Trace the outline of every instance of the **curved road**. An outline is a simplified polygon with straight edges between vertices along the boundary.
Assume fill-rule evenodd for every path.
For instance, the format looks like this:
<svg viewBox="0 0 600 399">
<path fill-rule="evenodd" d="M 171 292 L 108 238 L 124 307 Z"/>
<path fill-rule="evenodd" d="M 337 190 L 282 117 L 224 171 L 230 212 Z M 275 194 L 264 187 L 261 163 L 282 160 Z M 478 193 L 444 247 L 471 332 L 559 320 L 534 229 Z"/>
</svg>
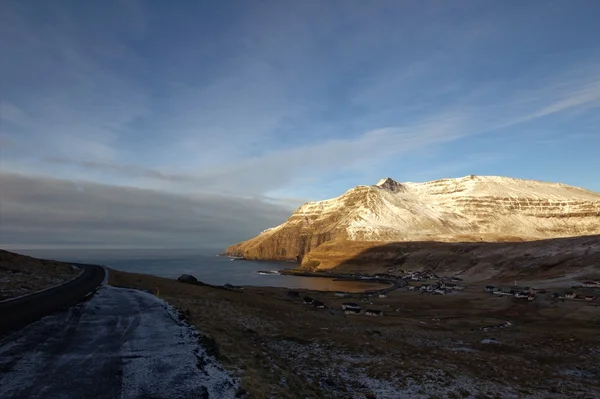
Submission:
<svg viewBox="0 0 600 399">
<path fill-rule="evenodd" d="M 163 301 L 148 293 L 135 290 L 106 286 L 101 288 L 91 299 L 56 314 L 44 318 L 0 340 L 0 398 L 15 398 L 234 398 L 237 390 L 238 383 L 219 366 L 213 358 L 209 358 L 199 344 L 195 332 L 178 320 L 176 312 Z"/>
<path fill-rule="evenodd" d="M 101 266 L 91 265 L 75 264 L 79 267 L 83 268 L 83 272 L 76 278 L 66 283 L 59 286 L 21 297 L 0 302 L 0 335 L 4 334 L 10 331 L 18 329 L 42 317 L 70 306 L 91 294 L 101 285 L 106 276 L 106 270 Z"/>
</svg>

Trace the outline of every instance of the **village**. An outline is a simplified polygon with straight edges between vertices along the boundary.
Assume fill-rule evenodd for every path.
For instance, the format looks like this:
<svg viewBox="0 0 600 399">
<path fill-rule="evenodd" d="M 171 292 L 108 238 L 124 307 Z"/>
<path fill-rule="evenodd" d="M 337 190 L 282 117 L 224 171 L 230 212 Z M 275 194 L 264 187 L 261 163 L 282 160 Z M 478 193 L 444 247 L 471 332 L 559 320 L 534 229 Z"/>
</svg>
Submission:
<svg viewBox="0 0 600 399">
<path fill-rule="evenodd" d="M 552 291 L 552 292 L 545 289 L 537 289 L 529 286 L 521 287 L 514 286 L 512 287 L 500 287 L 488 285 L 485 288 L 485 292 L 500 296 L 512 296 L 519 299 L 525 299 L 529 301 L 533 301 L 540 295 L 547 295 L 553 300 L 562 300 L 569 299 L 576 300 L 595 301 L 600 295 L 600 281 L 582 281 L 579 285 L 574 286 L 569 290 Z"/>
<path fill-rule="evenodd" d="M 600 282 L 592 280 L 583 281 L 579 284 L 568 289 L 554 291 L 528 286 L 506 285 L 466 286 L 461 278 L 454 276 L 441 276 L 429 270 L 413 271 L 398 270 L 390 268 L 387 273 L 380 273 L 372 275 L 361 273 L 327 273 L 327 277 L 341 279 L 376 280 L 381 283 L 389 283 L 388 287 L 356 293 L 342 292 L 327 293 L 319 292 L 319 299 L 308 296 L 303 296 L 297 291 L 288 291 L 287 296 L 291 299 L 301 300 L 303 305 L 317 309 L 327 309 L 333 314 L 354 316 L 358 315 L 371 316 L 381 316 L 392 311 L 397 313 L 402 311 L 401 303 L 396 300 L 385 300 L 392 292 L 405 290 L 414 293 L 444 296 L 467 291 L 472 294 L 479 292 L 487 293 L 500 297 L 508 297 L 519 301 L 532 302 L 542 296 L 553 302 L 564 300 L 596 301 L 600 295 Z M 354 301 L 340 302 L 342 298 L 355 300 Z M 332 299 L 325 298 L 324 294 Z M 501 325 L 506 328 L 506 323 Z M 399 299 L 396 295 L 393 299 Z"/>
<path fill-rule="evenodd" d="M 245 389 L 263 389 L 267 394 L 263 397 L 287 397 L 281 393 L 292 388 L 306 397 L 370 398 L 375 397 L 473 397 L 478 392 L 485 392 L 488 397 L 532 397 L 527 393 L 539 390 L 539 381 L 547 381 L 546 397 L 596 397 L 582 394 L 600 391 L 600 364 L 598 360 L 598 329 L 600 325 L 600 300 L 552 299 L 553 294 L 598 295 L 600 287 L 586 280 L 551 285 L 536 282 L 484 281 L 475 282 L 459 277 L 444 277 L 443 273 L 399 271 L 376 277 L 387 281 L 369 292 L 343 292 L 267 287 L 210 286 L 188 278 L 177 281 L 112 271 L 113 284 L 148 289 L 160 287 L 160 295 L 182 311 L 186 319 L 198 326 L 212 344 L 236 369 L 241 367 L 248 385 Z M 497 295 L 485 290 L 486 285 L 517 291 L 511 295 Z M 536 299 L 515 298 L 515 293 L 524 291 L 528 284 Z M 387 392 L 371 389 L 371 381 L 387 384 Z M 430 387 L 437 396 L 421 394 L 424 386 Z M 437 289 L 444 289 L 445 295 L 433 293 Z M 375 276 L 362 275 L 368 280 Z"/>
</svg>

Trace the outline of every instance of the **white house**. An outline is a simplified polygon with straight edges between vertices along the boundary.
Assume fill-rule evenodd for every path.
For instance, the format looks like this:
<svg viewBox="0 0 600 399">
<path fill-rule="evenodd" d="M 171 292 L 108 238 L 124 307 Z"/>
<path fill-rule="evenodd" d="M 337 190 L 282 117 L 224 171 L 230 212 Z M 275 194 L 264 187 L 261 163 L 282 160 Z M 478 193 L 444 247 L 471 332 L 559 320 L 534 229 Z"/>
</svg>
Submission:
<svg viewBox="0 0 600 399">
<path fill-rule="evenodd" d="M 370 309 L 366 309 L 368 310 L 365 310 L 365 315 L 370 316 L 383 316 L 383 312 L 379 310 Z"/>
<path fill-rule="evenodd" d="M 354 303 L 343 303 L 342 306 L 343 311 L 344 309 L 345 314 L 356 314 L 361 312 L 361 308 L 358 304 Z"/>
<path fill-rule="evenodd" d="M 582 282 L 582 284 L 583 287 L 594 288 L 600 288 L 600 282 L 596 281 L 586 281 Z"/>
</svg>

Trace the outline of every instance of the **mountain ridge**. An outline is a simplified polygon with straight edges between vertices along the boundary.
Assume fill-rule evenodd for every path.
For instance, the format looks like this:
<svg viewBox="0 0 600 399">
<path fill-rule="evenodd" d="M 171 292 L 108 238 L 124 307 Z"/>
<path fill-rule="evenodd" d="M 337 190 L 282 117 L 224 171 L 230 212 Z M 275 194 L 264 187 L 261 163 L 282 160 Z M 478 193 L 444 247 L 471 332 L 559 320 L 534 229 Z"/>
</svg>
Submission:
<svg viewBox="0 0 600 399">
<path fill-rule="evenodd" d="M 308 253 L 326 242 L 333 241 L 382 243 L 387 242 L 412 242 L 416 241 L 467 242 L 527 241 L 600 234 L 600 194 L 581 188 L 559 183 L 552 183 L 496 176 L 480 176 L 470 175 L 459 178 L 440 179 L 421 183 L 406 182 L 400 183 L 390 178 L 383 178 L 377 184 L 369 186 L 357 186 L 332 199 L 307 203 L 298 208 L 286 222 L 265 231 L 251 239 L 227 248 L 226 253 L 251 259 L 270 260 L 302 261 Z"/>
</svg>

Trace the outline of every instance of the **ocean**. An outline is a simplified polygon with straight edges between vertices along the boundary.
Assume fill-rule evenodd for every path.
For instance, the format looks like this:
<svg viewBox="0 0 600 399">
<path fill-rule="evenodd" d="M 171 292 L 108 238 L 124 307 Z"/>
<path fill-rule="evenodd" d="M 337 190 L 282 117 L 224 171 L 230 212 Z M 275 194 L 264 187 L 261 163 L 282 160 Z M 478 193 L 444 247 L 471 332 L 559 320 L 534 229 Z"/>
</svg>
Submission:
<svg viewBox="0 0 600 399">
<path fill-rule="evenodd" d="M 356 292 L 374 288 L 372 283 L 353 281 L 334 281 L 334 279 L 270 274 L 266 275 L 257 274 L 258 270 L 278 270 L 296 266 L 292 263 L 246 261 L 238 260 L 232 261 L 227 257 L 217 256 L 218 251 L 206 251 L 191 249 L 23 249 L 11 251 L 43 259 L 51 259 L 61 261 L 104 265 L 114 269 L 129 272 L 148 274 L 175 279 L 182 274 L 191 274 L 199 280 L 210 284 L 221 285 L 229 283 L 235 285 L 284 287 L 294 289 L 309 289 L 327 291 L 339 291 Z"/>
</svg>

